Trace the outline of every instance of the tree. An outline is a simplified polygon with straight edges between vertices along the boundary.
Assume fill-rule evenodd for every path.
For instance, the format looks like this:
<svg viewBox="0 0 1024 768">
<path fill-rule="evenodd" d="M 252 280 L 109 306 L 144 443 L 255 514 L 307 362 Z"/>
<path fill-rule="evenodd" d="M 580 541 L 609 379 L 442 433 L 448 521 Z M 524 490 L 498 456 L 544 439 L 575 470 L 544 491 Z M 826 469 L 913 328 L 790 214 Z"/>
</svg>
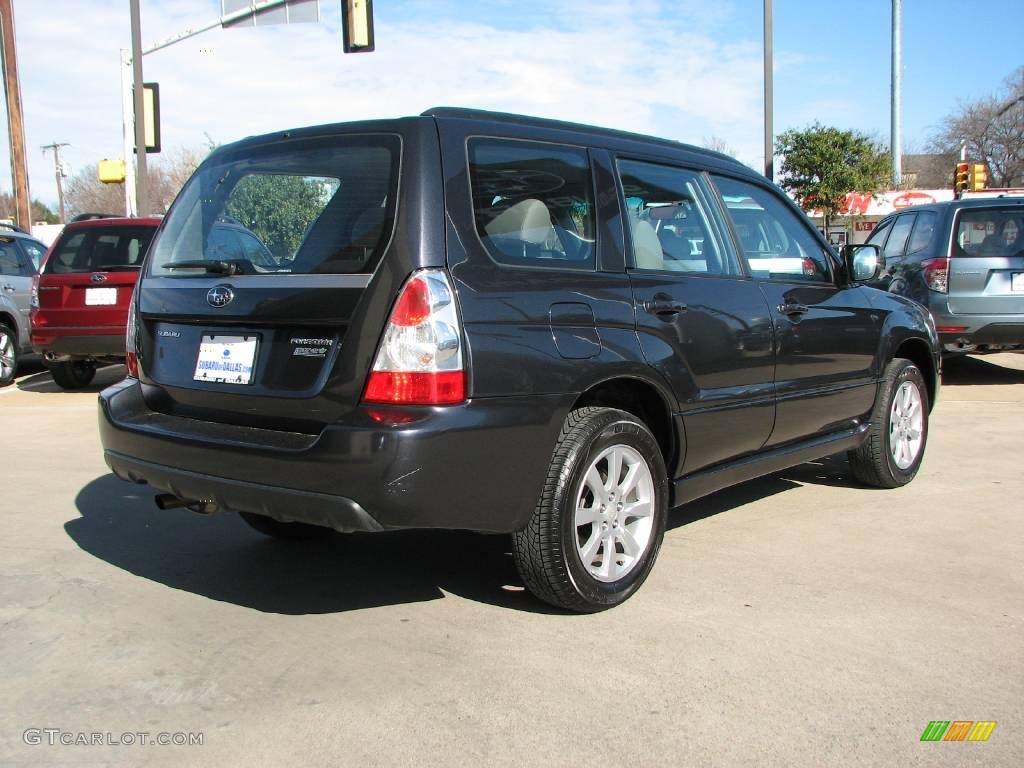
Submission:
<svg viewBox="0 0 1024 768">
<path fill-rule="evenodd" d="M 989 185 L 997 187 L 1024 186 L 1024 67 L 1020 67 L 1006 79 L 1002 93 L 962 105 L 956 111 L 945 118 L 929 144 L 934 152 L 959 153 L 962 143 L 966 145 L 967 160 L 971 162 L 983 162 L 988 166 Z"/>
<path fill-rule="evenodd" d="M 40 222 L 50 224 L 57 223 L 58 219 L 57 215 L 38 199 L 32 199 L 30 206 L 30 213 L 32 222 L 36 224 Z M 16 219 L 16 206 L 14 198 L 11 194 L 5 193 L 0 193 L 0 218 L 13 220 Z"/>
<path fill-rule="evenodd" d="M 724 139 L 718 136 L 712 135 L 712 136 L 703 138 L 702 143 L 705 148 L 728 155 L 728 156 L 735 157 L 737 153 L 733 147 Z"/>
<path fill-rule="evenodd" d="M 804 130 L 788 130 L 776 138 L 776 155 L 782 157 L 780 186 L 793 194 L 799 204 L 807 211 L 817 209 L 823 212 L 826 233 L 831 218 L 844 210 L 847 193 L 875 194 L 883 190 L 889 185 L 889 161 L 885 149 L 867 135 L 816 124 Z"/>
<path fill-rule="evenodd" d="M 336 189 L 336 183 L 297 176 L 254 174 L 243 178 L 232 191 L 223 211 L 257 235 L 276 257 L 283 258 L 294 254 L 305 236 L 307 227 L 316 219 Z"/>
<path fill-rule="evenodd" d="M 81 213 L 94 212 L 125 215 L 124 183 L 111 184 L 99 182 L 96 165 L 87 165 L 67 182 L 65 196 L 69 219 Z M 165 213 L 176 195 L 203 158 L 203 153 L 197 149 L 181 148 L 167 153 L 165 157 L 149 166 L 147 175 L 152 206 L 155 213 Z"/>
</svg>

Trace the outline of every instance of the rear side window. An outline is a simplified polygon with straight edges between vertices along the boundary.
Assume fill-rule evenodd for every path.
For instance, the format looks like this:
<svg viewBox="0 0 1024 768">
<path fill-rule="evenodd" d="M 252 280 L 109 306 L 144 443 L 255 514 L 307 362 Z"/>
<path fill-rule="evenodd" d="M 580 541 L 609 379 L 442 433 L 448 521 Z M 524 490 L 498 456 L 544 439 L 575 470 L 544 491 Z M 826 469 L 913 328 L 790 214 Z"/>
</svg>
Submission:
<svg viewBox="0 0 1024 768">
<path fill-rule="evenodd" d="M 954 256 L 989 257 L 999 257 L 1024 255 L 1024 207 L 1003 208 L 964 209 L 959 212 L 955 229 Z"/>
<path fill-rule="evenodd" d="M 925 250 L 928 246 L 934 234 L 937 216 L 934 212 L 928 211 L 924 211 L 917 214 L 917 219 L 914 228 L 907 246 L 907 255 L 911 255 L 919 253 Z"/>
<path fill-rule="evenodd" d="M 73 231 L 65 231 L 57 243 L 44 269 L 45 274 L 67 274 L 92 272 L 133 271 L 140 269 L 148 246 L 155 232 L 155 227 L 91 227 Z"/>
<path fill-rule="evenodd" d="M 22 240 L 21 244 L 31 261 L 33 266 L 33 271 L 38 271 L 46 252 L 46 248 L 35 242 Z"/>
<path fill-rule="evenodd" d="M 476 231 L 492 259 L 503 264 L 592 270 L 595 266 L 594 210 L 592 181 L 587 151 L 581 148 L 530 142 L 479 138 L 470 140 L 468 146 L 471 189 Z"/>
<path fill-rule="evenodd" d="M 392 135 L 347 135 L 297 142 L 284 142 L 235 150 L 204 163 L 190 179 L 169 213 L 150 260 L 151 274 L 184 277 L 208 275 L 202 264 L 229 262 L 233 272 L 244 274 L 282 273 L 301 274 L 319 273 L 340 274 L 372 272 L 389 243 L 394 224 L 401 151 L 400 137 Z"/>
<path fill-rule="evenodd" d="M 27 263 L 20 254 L 16 245 L 12 240 L 0 240 L 0 275 L 16 277 L 21 276 L 28 276 L 32 275 L 31 265 Z"/>
</svg>

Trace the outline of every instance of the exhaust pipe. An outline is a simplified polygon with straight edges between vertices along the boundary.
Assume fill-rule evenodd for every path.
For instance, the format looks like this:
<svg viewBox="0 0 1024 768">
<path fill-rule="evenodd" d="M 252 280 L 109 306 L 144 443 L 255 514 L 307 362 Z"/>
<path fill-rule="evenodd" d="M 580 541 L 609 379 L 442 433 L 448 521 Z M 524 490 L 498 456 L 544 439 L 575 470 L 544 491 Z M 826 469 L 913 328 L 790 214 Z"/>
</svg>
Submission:
<svg viewBox="0 0 1024 768">
<path fill-rule="evenodd" d="M 67 362 L 71 360 L 71 356 L 68 354 L 61 354 L 50 351 L 48 351 L 43 354 L 44 359 L 48 362 Z"/>
<path fill-rule="evenodd" d="M 186 508 L 198 514 L 207 515 L 220 511 L 220 507 L 211 500 L 187 500 L 168 493 L 165 493 L 156 495 L 154 500 L 157 507 L 162 510 L 166 510 L 180 508 Z"/>
</svg>

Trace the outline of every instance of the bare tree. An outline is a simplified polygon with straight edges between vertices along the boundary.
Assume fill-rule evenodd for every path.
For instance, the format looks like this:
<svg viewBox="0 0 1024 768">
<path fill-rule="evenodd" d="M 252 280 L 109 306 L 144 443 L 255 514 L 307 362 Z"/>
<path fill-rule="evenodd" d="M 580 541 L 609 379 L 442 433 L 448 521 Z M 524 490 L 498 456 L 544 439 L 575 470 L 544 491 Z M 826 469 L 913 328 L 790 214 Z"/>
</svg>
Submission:
<svg viewBox="0 0 1024 768">
<path fill-rule="evenodd" d="M 1020 67 L 1006 79 L 1003 93 L 961 105 L 958 111 L 946 117 L 929 144 L 933 152 L 958 153 L 962 143 L 966 143 L 967 158 L 969 162 L 983 162 L 988 166 L 989 186 L 1000 187 L 1024 186 L 1024 67 Z"/>
<path fill-rule="evenodd" d="M 123 183 L 112 184 L 99 182 L 96 165 L 88 165 L 68 181 L 66 192 L 66 197 L 69 215 L 73 216 L 88 212 L 108 213 L 120 215 L 125 214 L 124 187 Z M 156 213 L 164 213 L 182 187 L 204 156 L 202 151 L 190 148 L 181 148 L 167 153 L 159 163 L 155 163 L 147 168 L 150 198 Z"/>
<path fill-rule="evenodd" d="M 705 148 L 725 154 L 735 158 L 736 151 L 727 141 L 720 137 L 712 135 L 712 136 L 703 138 L 702 143 Z"/>
</svg>

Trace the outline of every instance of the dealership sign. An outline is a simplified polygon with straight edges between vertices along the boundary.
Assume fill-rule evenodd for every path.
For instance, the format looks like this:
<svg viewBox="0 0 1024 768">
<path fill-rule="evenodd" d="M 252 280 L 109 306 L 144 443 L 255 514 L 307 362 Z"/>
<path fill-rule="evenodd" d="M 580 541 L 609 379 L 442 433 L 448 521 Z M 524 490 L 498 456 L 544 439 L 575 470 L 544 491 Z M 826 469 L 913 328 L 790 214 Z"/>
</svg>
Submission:
<svg viewBox="0 0 1024 768">
<path fill-rule="evenodd" d="M 841 215 L 864 216 L 883 216 L 912 206 L 954 200 L 954 192 L 950 189 L 940 189 L 938 190 L 918 190 L 892 191 L 875 194 L 850 193 L 846 195 L 844 203 L 837 212 Z M 810 211 L 811 216 L 822 216 L 821 210 Z"/>
</svg>

